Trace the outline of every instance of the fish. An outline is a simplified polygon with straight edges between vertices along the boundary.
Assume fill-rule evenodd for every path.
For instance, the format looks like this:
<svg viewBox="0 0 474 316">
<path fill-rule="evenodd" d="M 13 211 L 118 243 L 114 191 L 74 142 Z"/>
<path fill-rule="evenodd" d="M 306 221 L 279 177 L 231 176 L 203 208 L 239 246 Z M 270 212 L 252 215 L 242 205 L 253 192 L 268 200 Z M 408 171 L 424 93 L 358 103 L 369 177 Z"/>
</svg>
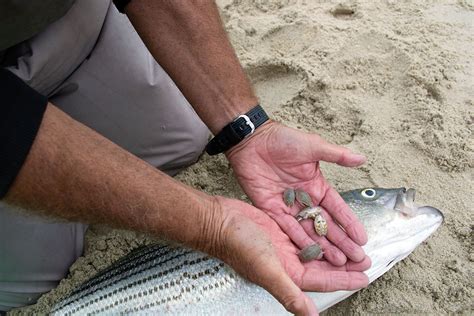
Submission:
<svg viewBox="0 0 474 316">
<path fill-rule="evenodd" d="M 67 297 L 52 307 L 52 315 L 137 314 L 204 315 L 287 315 L 288 313 L 278 301 L 264 289 L 242 278 L 230 267 L 221 261 L 201 252 L 171 244 L 158 243 L 138 248 L 78 287 Z M 430 206 L 419 206 L 414 203 L 415 190 L 402 188 L 364 188 L 340 193 L 342 197 L 365 226 L 368 236 L 368 242 L 363 248 L 372 261 L 372 266 L 365 272 L 371 283 L 407 256 L 442 225 L 444 217 L 438 209 Z M 314 301 L 319 311 L 323 311 L 358 291 L 307 292 L 308 296 Z"/>
</svg>

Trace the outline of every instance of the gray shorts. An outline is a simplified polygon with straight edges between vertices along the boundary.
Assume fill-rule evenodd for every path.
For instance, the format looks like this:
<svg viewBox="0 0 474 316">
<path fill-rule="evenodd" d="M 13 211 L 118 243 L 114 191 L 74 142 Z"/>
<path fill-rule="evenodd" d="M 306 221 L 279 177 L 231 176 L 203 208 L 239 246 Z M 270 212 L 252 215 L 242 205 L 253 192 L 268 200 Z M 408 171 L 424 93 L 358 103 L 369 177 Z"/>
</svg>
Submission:
<svg viewBox="0 0 474 316">
<path fill-rule="evenodd" d="M 209 132 L 187 101 L 170 78 L 152 57 L 126 17 L 118 12 L 109 0 L 82 0 L 76 2 L 67 14 L 34 38 L 9 50 L 3 64 L 35 89 L 49 96 L 50 101 L 77 120 L 90 127 L 117 144 L 170 175 L 195 162 L 206 144 Z M 78 223 L 67 223 L 23 215 L 12 207 L 0 203 L 0 311 L 34 303 L 40 295 L 52 289 L 67 273 L 70 266 L 83 252 L 83 241 L 86 225 Z"/>
</svg>

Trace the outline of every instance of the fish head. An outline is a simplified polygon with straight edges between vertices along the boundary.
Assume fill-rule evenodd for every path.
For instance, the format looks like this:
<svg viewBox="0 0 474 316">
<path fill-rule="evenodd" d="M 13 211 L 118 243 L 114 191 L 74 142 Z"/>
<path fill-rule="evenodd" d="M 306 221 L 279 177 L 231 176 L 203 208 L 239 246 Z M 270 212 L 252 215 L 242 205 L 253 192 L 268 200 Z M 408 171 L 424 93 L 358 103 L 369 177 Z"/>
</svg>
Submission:
<svg viewBox="0 0 474 316">
<path fill-rule="evenodd" d="M 415 203 L 415 189 L 411 188 L 407 189 L 403 188 L 365 188 L 353 190 L 341 193 L 341 195 L 367 229 L 370 235 L 380 234 L 384 235 L 382 231 L 387 231 L 388 227 L 396 228 L 403 231 L 407 228 L 415 228 L 410 231 L 415 232 L 425 227 L 436 226 L 436 229 L 442 223 L 444 216 L 438 209 L 430 206 L 420 206 Z M 424 223 L 417 229 L 413 226 Z"/>
<path fill-rule="evenodd" d="M 397 188 L 364 188 L 340 193 L 343 198 L 365 226 L 368 236 L 368 241 L 364 249 L 372 261 L 372 267 L 366 272 L 372 281 L 410 254 L 413 250 L 431 235 L 443 223 L 444 215 L 437 209 L 430 206 L 420 206 L 415 203 L 415 189 Z"/>
</svg>

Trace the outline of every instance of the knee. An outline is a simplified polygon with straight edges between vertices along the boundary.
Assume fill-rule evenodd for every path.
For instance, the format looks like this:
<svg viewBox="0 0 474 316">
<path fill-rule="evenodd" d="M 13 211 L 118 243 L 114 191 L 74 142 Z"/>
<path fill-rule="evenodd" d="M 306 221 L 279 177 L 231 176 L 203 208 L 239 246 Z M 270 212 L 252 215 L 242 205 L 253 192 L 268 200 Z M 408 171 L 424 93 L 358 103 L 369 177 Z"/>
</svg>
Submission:
<svg viewBox="0 0 474 316">
<path fill-rule="evenodd" d="M 199 158 L 204 151 L 210 136 L 210 132 L 204 123 L 200 121 L 186 127 L 182 132 L 183 137 L 178 142 L 169 145 L 175 148 L 173 158 L 159 168 L 170 175 L 174 175 L 183 169 L 197 162 Z"/>
<path fill-rule="evenodd" d="M 188 165 L 195 163 L 199 158 L 204 151 L 210 136 L 210 132 L 207 127 L 203 123 L 199 126 L 194 128 L 190 133 L 190 140 L 189 140 L 185 150 L 185 154 L 184 163 Z"/>
</svg>

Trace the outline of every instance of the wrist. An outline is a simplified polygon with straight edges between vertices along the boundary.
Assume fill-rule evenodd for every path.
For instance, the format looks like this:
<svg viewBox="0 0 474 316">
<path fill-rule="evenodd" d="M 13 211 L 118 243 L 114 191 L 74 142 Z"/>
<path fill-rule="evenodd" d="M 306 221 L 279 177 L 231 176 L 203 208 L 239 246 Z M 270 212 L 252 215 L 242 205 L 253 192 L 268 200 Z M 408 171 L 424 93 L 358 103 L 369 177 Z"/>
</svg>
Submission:
<svg viewBox="0 0 474 316">
<path fill-rule="evenodd" d="M 200 207 L 197 215 L 195 218 L 195 225 L 198 229 L 197 234 L 193 236 L 192 247 L 209 254 L 217 257 L 221 257 L 225 247 L 224 237 L 226 224 L 229 220 L 231 213 L 225 211 L 224 202 L 224 198 L 217 196 L 211 196 L 210 195 L 205 207 Z"/>
<path fill-rule="evenodd" d="M 162 239 L 173 241 L 192 248 L 209 253 L 216 243 L 219 238 L 218 229 L 222 213 L 215 197 L 202 192 L 166 176 L 160 177 L 161 172 L 157 171 L 154 178 L 149 181 L 146 186 L 152 188 L 149 190 L 143 190 L 141 200 L 145 202 L 144 209 L 148 210 L 145 217 L 140 221 L 144 227 L 136 227 L 136 229 L 146 231 Z M 165 193 L 163 188 L 166 188 Z"/>
<path fill-rule="evenodd" d="M 215 115 L 213 120 L 207 124 L 209 128 L 214 135 L 218 134 L 225 126 L 233 121 L 237 117 L 242 114 L 246 113 L 252 109 L 255 105 L 259 103 L 257 97 L 250 95 L 244 98 L 240 97 L 233 99 L 220 100 L 219 102 L 222 102 L 222 106 L 219 111 L 219 115 Z"/>
<path fill-rule="evenodd" d="M 206 147 L 206 152 L 210 155 L 215 155 L 226 151 L 237 145 L 256 132 L 259 127 L 269 120 L 269 118 L 262 107 L 257 104 L 257 105 L 244 114 L 240 114 L 232 121 L 223 128 L 220 132 L 216 134 L 214 138 L 210 140 Z"/>
<path fill-rule="evenodd" d="M 212 206 L 201 214 L 198 226 L 201 227 L 200 234 L 197 239 L 196 248 L 207 253 L 226 261 L 235 254 L 232 252 L 239 250 L 242 242 L 255 232 L 256 228 L 256 224 L 251 220 L 252 214 L 247 212 L 243 202 L 219 196 L 212 196 Z"/>
<path fill-rule="evenodd" d="M 245 148 L 254 143 L 258 140 L 260 143 L 260 140 L 268 137 L 277 126 L 279 126 L 279 123 L 270 119 L 263 124 L 251 135 L 238 144 L 231 148 L 225 152 L 226 157 L 227 157 L 229 161 L 231 157 Z"/>
</svg>

